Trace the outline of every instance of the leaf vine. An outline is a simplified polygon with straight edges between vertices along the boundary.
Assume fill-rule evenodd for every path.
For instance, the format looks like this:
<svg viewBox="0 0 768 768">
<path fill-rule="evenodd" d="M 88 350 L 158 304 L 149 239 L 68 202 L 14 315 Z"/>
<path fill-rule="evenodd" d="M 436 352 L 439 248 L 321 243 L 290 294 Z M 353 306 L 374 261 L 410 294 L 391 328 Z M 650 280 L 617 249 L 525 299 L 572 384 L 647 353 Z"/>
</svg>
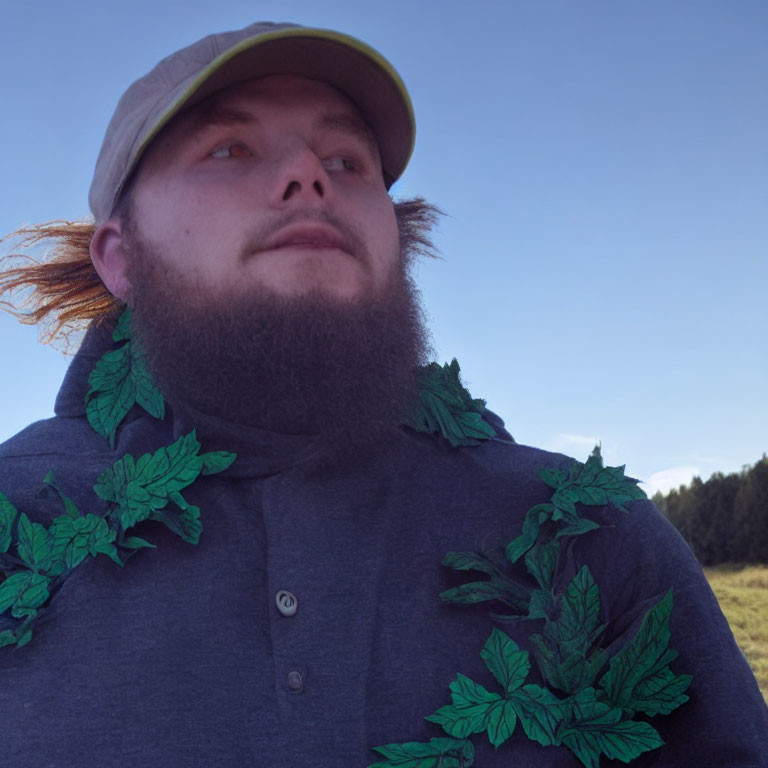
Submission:
<svg viewBox="0 0 768 768">
<path fill-rule="evenodd" d="M 692 676 L 675 674 L 668 666 L 678 655 L 668 647 L 670 639 L 669 621 L 674 600 L 671 590 L 646 613 L 638 630 L 613 657 L 599 645 L 606 626 L 601 620 L 600 590 L 585 564 L 560 594 L 555 589 L 561 538 L 585 534 L 600 527 L 599 523 L 582 515 L 582 507 L 612 505 L 628 514 L 627 503 L 646 496 L 634 480 L 624 476 L 624 467 L 604 467 L 598 451 L 584 463 L 572 462 L 567 471 L 543 470 L 539 476 L 553 491 L 549 502 L 535 505 L 526 514 L 521 535 L 509 542 L 503 552 L 448 552 L 442 564 L 458 571 L 474 571 L 486 577 L 440 593 L 440 599 L 453 604 L 472 604 L 491 601 L 503 605 L 507 612 L 490 614 L 498 621 L 544 621 L 543 631 L 529 635 L 543 685 L 526 682 L 531 668 L 529 651 L 520 649 L 509 635 L 495 626 L 479 655 L 499 685 L 501 691 L 491 691 L 461 673 L 450 684 L 451 702 L 425 718 L 462 743 L 476 734 L 485 734 L 495 749 L 513 738 L 519 724 L 524 735 L 544 747 L 561 746 L 570 749 L 586 768 L 598 768 L 600 756 L 627 762 L 664 744 L 656 729 L 636 715 L 654 716 L 671 712 L 689 699 L 685 694 Z M 539 587 L 531 589 L 516 575 L 520 559 Z M 420 742 L 386 745 L 390 755 L 398 746 L 416 755 Z M 375 763 L 376 768 L 405 764 L 392 761 Z M 462 765 L 472 765 L 469 751 Z"/>
<path fill-rule="evenodd" d="M 94 493 L 107 504 L 103 514 L 82 514 L 74 503 L 60 488 L 52 472 L 47 473 L 43 480 L 57 495 L 65 513 L 54 518 L 48 526 L 32 521 L 0 492 L 0 569 L 4 577 L 0 585 L 0 647 L 10 645 L 23 646 L 31 640 L 35 621 L 65 580 L 85 561 L 103 554 L 121 566 L 136 550 L 155 546 L 140 537 L 128 535 L 129 530 L 146 519 L 161 522 L 186 541 L 197 544 L 202 530 L 199 508 L 188 503 L 181 493 L 202 475 L 216 474 L 228 468 L 236 458 L 236 454 L 223 451 L 200 453 L 201 447 L 194 430 L 169 445 L 135 459 L 128 453 L 103 471 L 94 485 Z M 113 341 L 122 345 L 103 354 L 89 378 L 90 388 L 86 396 L 86 415 L 92 427 L 113 446 L 118 427 L 135 403 L 157 418 L 164 417 L 164 400 L 152 382 L 142 356 L 130 341 L 130 310 L 125 309 L 112 334 Z"/>
</svg>

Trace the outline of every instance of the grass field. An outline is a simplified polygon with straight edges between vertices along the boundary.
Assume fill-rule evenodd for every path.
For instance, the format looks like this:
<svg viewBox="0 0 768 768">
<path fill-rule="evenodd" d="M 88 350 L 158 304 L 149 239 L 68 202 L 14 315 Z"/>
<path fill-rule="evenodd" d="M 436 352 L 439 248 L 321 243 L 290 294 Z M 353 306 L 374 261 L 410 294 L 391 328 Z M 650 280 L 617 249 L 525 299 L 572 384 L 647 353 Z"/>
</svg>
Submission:
<svg viewBox="0 0 768 768">
<path fill-rule="evenodd" d="M 704 570 L 707 578 L 729 623 L 737 642 L 747 659 L 755 675 L 766 702 L 768 702 L 768 566 L 718 566 Z"/>
</svg>

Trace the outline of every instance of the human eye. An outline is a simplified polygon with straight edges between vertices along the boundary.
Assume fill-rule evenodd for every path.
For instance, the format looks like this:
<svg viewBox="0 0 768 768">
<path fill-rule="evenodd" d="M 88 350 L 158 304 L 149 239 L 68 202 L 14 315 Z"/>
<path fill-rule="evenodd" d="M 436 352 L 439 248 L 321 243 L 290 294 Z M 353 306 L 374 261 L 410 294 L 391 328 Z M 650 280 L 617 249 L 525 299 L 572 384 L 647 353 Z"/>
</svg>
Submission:
<svg viewBox="0 0 768 768">
<path fill-rule="evenodd" d="M 246 145 L 240 142 L 228 142 L 219 145 L 210 152 L 210 157 L 217 159 L 235 159 L 243 157 L 249 157 L 253 154 Z"/>
<path fill-rule="evenodd" d="M 322 162 L 323 166 L 327 171 L 336 172 L 354 172 L 360 170 L 360 163 L 353 158 L 342 156 L 333 156 L 324 159 Z"/>
</svg>

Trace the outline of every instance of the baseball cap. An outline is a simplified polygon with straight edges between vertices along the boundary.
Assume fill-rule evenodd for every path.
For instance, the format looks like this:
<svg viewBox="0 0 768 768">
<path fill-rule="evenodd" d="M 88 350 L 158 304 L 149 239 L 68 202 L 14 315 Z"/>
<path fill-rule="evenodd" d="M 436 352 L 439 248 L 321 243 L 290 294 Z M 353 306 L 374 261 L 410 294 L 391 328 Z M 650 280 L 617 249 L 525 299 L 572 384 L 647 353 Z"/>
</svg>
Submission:
<svg viewBox="0 0 768 768">
<path fill-rule="evenodd" d="M 196 104 L 217 91 L 245 80 L 276 74 L 298 75 L 330 84 L 351 100 L 371 127 L 378 141 L 384 178 L 387 188 L 402 174 L 413 150 L 415 131 L 413 107 L 403 81 L 390 63 L 374 49 L 353 37 L 331 30 L 304 27 L 293 23 L 258 22 L 240 30 L 209 35 L 163 59 L 146 75 L 133 83 L 122 96 L 109 123 L 97 161 L 89 194 L 89 205 L 98 224 L 109 218 L 121 191 L 148 147 L 164 126 L 179 112 Z"/>
</svg>

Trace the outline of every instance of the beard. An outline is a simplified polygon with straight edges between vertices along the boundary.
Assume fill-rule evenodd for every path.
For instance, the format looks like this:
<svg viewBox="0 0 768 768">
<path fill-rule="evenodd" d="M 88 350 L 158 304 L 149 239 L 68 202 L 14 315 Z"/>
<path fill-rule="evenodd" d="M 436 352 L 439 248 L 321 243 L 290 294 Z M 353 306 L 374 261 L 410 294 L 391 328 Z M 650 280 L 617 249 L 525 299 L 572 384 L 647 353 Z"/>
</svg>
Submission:
<svg viewBox="0 0 768 768">
<path fill-rule="evenodd" d="M 428 361 L 429 343 L 418 294 L 407 271 L 408 255 L 403 253 L 383 287 L 367 290 L 353 301 L 338 299 L 318 290 L 287 298 L 258 287 L 245 293 L 215 291 L 179 270 L 134 232 L 131 236 L 128 278 L 131 285 L 132 331 L 157 386 L 172 406 L 186 407 L 226 421 L 287 434 L 318 434 L 338 443 L 370 438 L 403 423 L 418 398 L 418 367 Z"/>
</svg>

